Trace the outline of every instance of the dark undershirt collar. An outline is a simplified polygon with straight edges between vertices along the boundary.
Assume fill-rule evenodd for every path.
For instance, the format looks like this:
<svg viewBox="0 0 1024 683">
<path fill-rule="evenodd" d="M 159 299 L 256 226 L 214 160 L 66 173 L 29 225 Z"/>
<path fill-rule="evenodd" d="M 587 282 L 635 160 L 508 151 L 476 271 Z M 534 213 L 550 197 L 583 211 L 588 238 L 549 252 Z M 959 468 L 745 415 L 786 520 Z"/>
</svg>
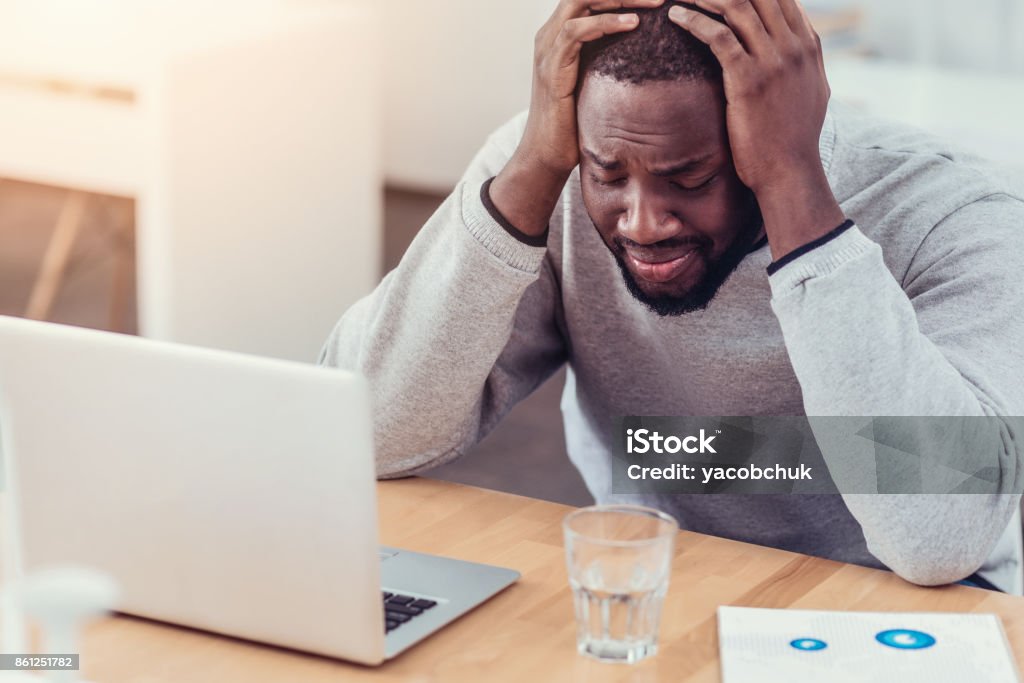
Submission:
<svg viewBox="0 0 1024 683">
<path fill-rule="evenodd" d="M 768 238 L 766 233 L 749 249 L 747 253 L 751 254 L 761 249 L 768 244 Z"/>
</svg>

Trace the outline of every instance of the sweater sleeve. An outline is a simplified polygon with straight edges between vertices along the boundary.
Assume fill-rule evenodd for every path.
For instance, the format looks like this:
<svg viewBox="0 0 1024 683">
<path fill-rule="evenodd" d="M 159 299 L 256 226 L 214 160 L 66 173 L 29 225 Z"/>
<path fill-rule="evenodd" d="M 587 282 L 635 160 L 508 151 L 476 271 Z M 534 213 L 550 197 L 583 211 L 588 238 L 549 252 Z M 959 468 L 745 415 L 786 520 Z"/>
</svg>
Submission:
<svg viewBox="0 0 1024 683">
<path fill-rule="evenodd" d="M 452 460 L 484 436 L 517 403 L 565 363 L 565 345 L 556 321 L 558 290 L 544 247 L 528 245 L 503 228 L 485 207 L 480 195 L 483 184 L 502 169 L 517 145 L 523 124 L 518 118 L 493 135 L 473 161 L 460 183 L 418 234 L 396 269 L 387 275 L 377 289 L 346 312 L 331 333 L 321 353 L 320 363 L 356 371 L 367 377 L 372 393 L 378 477 L 407 476 Z"/>
<path fill-rule="evenodd" d="M 985 423 L 993 434 L 973 434 L 947 451 L 973 454 L 989 471 L 997 472 L 998 492 L 971 494 L 843 494 L 847 506 L 862 527 L 869 550 L 887 566 L 911 582 L 926 585 L 950 584 L 971 574 L 984 564 L 1018 507 L 1024 478 L 1024 446 L 1012 438 L 1024 404 L 1024 358 L 1019 349 L 1024 329 L 1024 203 L 1005 195 L 994 195 L 957 210 L 934 227 L 922 244 L 901 284 L 886 267 L 880 247 L 855 227 L 774 273 L 770 278 L 773 304 L 802 393 L 807 416 L 989 416 Z M 830 448 L 815 428 L 821 450 L 840 490 L 852 464 Z"/>
</svg>

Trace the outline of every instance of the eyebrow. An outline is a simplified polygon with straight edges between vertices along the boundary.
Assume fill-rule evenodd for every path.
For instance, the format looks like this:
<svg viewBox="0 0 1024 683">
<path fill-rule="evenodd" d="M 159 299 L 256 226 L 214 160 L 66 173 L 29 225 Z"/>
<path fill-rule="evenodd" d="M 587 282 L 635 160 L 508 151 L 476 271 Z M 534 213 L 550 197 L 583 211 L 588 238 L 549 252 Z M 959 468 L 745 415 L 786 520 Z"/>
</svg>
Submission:
<svg viewBox="0 0 1024 683">
<path fill-rule="evenodd" d="M 602 159 L 595 153 L 587 149 L 584 149 L 584 154 L 592 160 L 596 165 L 605 170 L 610 171 L 620 170 L 623 164 L 619 161 L 607 161 Z"/>
<path fill-rule="evenodd" d="M 651 173 L 658 177 L 669 177 L 693 171 L 698 169 L 711 160 L 714 155 L 710 153 L 697 158 L 685 160 L 667 167 L 652 170 Z M 584 154 L 599 167 L 607 171 L 613 171 L 620 170 L 623 165 L 621 161 L 611 161 L 605 160 L 589 149 L 583 149 Z"/>
</svg>

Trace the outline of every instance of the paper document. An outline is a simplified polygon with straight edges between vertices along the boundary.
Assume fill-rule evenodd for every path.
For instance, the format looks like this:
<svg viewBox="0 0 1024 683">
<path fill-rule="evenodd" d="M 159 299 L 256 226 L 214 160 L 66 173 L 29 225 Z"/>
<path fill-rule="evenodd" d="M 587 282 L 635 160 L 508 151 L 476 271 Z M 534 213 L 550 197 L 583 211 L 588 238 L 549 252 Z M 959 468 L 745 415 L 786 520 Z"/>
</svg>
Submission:
<svg viewBox="0 0 1024 683">
<path fill-rule="evenodd" d="M 865 683 L 981 683 L 1021 683 L 999 617 L 990 614 L 898 613 L 838 612 L 720 607 L 718 611 L 720 647 L 723 683 Z"/>
</svg>

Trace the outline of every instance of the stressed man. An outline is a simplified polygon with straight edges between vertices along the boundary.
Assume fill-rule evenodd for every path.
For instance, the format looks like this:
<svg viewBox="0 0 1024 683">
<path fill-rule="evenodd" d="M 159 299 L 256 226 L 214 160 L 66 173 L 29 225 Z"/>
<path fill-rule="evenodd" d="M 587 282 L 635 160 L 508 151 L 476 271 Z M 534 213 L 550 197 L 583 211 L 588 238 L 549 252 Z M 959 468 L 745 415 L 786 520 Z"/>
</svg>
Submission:
<svg viewBox="0 0 1024 683">
<path fill-rule="evenodd" d="M 797 0 L 700 0 L 697 7 L 666 0 L 563 0 L 537 37 L 531 109 L 492 135 L 455 189 L 377 290 L 344 315 L 325 346 L 320 362 L 365 373 L 374 393 L 379 476 L 411 475 L 457 458 L 564 363 L 569 369 L 562 405 L 569 454 L 599 503 L 624 499 L 612 491 L 612 421 L 628 415 L 1021 416 L 1024 360 L 1017 347 L 1024 329 L 1024 203 L 974 163 L 917 131 L 869 118 L 830 100 L 819 41 Z M 892 570 L 914 583 L 937 586 L 978 573 L 1003 590 L 1021 592 L 1020 528 L 1012 525 L 1024 469 L 1012 438 L 977 456 L 998 473 L 1002 495 L 637 495 L 628 498 L 672 513 L 686 529 Z"/>
</svg>

